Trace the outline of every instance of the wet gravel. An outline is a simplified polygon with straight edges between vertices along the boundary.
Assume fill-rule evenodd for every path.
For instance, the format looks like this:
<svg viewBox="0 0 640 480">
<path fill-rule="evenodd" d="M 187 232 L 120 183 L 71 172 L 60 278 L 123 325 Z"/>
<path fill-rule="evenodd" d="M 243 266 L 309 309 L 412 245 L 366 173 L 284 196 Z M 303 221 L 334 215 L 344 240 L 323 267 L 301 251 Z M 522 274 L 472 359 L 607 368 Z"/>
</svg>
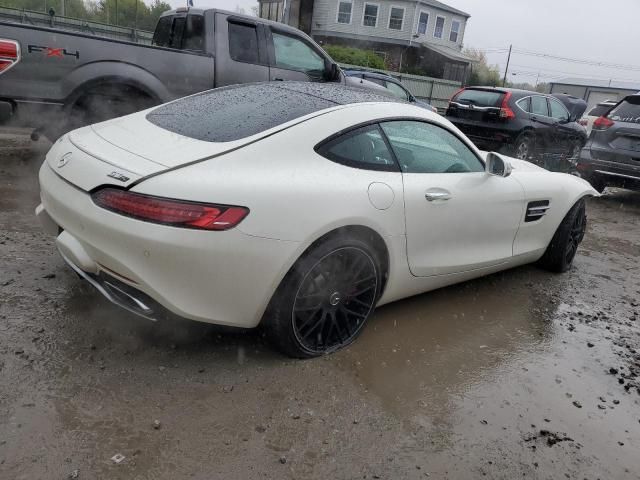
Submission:
<svg viewBox="0 0 640 480">
<path fill-rule="evenodd" d="M 48 145 L 43 141 L 32 143 L 21 132 L 0 134 L 0 479 L 123 479 L 226 478 L 322 479 L 515 478 L 640 479 L 640 193 L 614 190 L 588 204 L 589 230 L 570 273 L 553 276 L 530 265 L 379 308 L 359 340 L 347 350 L 313 361 L 293 361 L 276 354 L 265 344 L 259 331 L 237 332 L 188 321 L 147 322 L 111 306 L 70 272 L 56 253 L 52 239 L 40 231 L 32 212 L 38 201 L 36 173 Z"/>
</svg>

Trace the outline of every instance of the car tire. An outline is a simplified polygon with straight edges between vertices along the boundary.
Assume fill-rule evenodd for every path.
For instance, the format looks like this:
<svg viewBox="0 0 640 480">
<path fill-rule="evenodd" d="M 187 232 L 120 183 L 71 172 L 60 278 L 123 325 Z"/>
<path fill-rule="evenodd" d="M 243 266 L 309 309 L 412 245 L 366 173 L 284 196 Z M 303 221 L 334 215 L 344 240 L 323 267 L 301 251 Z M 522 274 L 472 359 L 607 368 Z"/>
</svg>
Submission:
<svg viewBox="0 0 640 480">
<path fill-rule="evenodd" d="M 600 178 L 596 177 L 588 179 L 588 180 L 592 187 L 599 193 L 603 193 L 607 186 L 605 182 Z"/>
<path fill-rule="evenodd" d="M 563 273 L 570 269 L 579 245 L 583 238 L 586 228 L 587 223 L 585 202 L 583 198 L 573 206 L 565 216 L 555 233 L 543 256 L 539 261 L 540 266 L 552 272 Z"/>
<path fill-rule="evenodd" d="M 283 353 L 294 358 L 310 358 L 331 353 L 351 343 L 359 335 L 375 307 L 381 290 L 380 261 L 373 248 L 361 240 L 334 237 L 315 245 L 297 261 L 282 281 L 270 303 L 265 316 L 266 334 L 274 346 Z"/>
<path fill-rule="evenodd" d="M 523 160 L 527 160 L 533 156 L 533 140 L 532 136 L 526 133 L 521 133 L 516 139 L 512 145 L 511 154 L 516 158 Z"/>
</svg>

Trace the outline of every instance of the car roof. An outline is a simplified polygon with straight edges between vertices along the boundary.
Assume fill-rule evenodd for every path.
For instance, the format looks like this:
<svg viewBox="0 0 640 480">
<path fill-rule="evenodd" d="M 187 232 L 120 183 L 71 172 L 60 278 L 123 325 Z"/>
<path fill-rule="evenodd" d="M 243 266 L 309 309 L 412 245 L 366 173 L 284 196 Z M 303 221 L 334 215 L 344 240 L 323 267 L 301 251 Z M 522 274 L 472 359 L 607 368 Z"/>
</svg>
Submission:
<svg viewBox="0 0 640 480">
<path fill-rule="evenodd" d="M 313 113 L 341 105 L 373 102 L 378 103 L 393 103 L 408 104 L 394 97 L 379 94 L 372 90 L 331 83 L 294 82 L 266 82 L 237 85 L 210 90 L 174 101 L 160 106 L 150 111 L 146 116 L 147 120 L 157 126 L 169 131 L 200 140 L 214 142 L 228 142 L 251 136 Z"/>
</svg>

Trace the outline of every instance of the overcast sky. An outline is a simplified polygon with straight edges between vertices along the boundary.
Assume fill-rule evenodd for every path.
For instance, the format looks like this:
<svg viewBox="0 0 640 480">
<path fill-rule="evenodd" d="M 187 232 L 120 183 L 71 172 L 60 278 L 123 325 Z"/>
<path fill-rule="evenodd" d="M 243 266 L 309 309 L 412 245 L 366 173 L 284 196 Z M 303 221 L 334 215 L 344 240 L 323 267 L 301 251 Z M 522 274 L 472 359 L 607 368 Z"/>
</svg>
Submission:
<svg viewBox="0 0 640 480">
<path fill-rule="evenodd" d="M 640 56 L 638 50 L 640 35 L 637 22 L 640 17 L 640 0 L 440 0 L 471 15 L 464 40 L 465 46 L 487 49 L 489 62 L 499 64 L 502 72 L 506 61 L 506 51 L 511 43 L 515 48 L 576 59 L 635 66 L 637 69 L 600 67 L 514 53 L 511 60 L 510 75 L 510 80 L 535 82 L 537 73 L 541 75 L 540 81 L 566 76 L 577 76 L 640 82 Z M 232 10 L 238 5 L 249 12 L 252 5 L 256 5 L 255 0 L 194 0 L 195 6 L 217 7 Z M 174 6 L 185 6 L 186 0 L 168 0 Z"/>
</svg>

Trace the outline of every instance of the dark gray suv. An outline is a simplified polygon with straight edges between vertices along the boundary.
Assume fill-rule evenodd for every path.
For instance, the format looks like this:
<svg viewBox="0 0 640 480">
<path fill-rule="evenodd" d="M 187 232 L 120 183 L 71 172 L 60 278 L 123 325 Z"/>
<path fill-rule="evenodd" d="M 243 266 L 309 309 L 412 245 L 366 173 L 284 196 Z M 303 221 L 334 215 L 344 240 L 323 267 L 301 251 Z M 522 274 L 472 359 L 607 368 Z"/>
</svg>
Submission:
<svg viewBox="0 0 640 480">
<path fill-rule="evenodd" d="M 587 143 L 581 152 L 577 167 L 579 174 L 590 182 L 595 189 L 601 192 L 608 186 L 617 186 L 636 190 L 640 190 L 640 93 L 625 98 L 604 115 L 594 121 L 592 131 Z"/>
</svg>

